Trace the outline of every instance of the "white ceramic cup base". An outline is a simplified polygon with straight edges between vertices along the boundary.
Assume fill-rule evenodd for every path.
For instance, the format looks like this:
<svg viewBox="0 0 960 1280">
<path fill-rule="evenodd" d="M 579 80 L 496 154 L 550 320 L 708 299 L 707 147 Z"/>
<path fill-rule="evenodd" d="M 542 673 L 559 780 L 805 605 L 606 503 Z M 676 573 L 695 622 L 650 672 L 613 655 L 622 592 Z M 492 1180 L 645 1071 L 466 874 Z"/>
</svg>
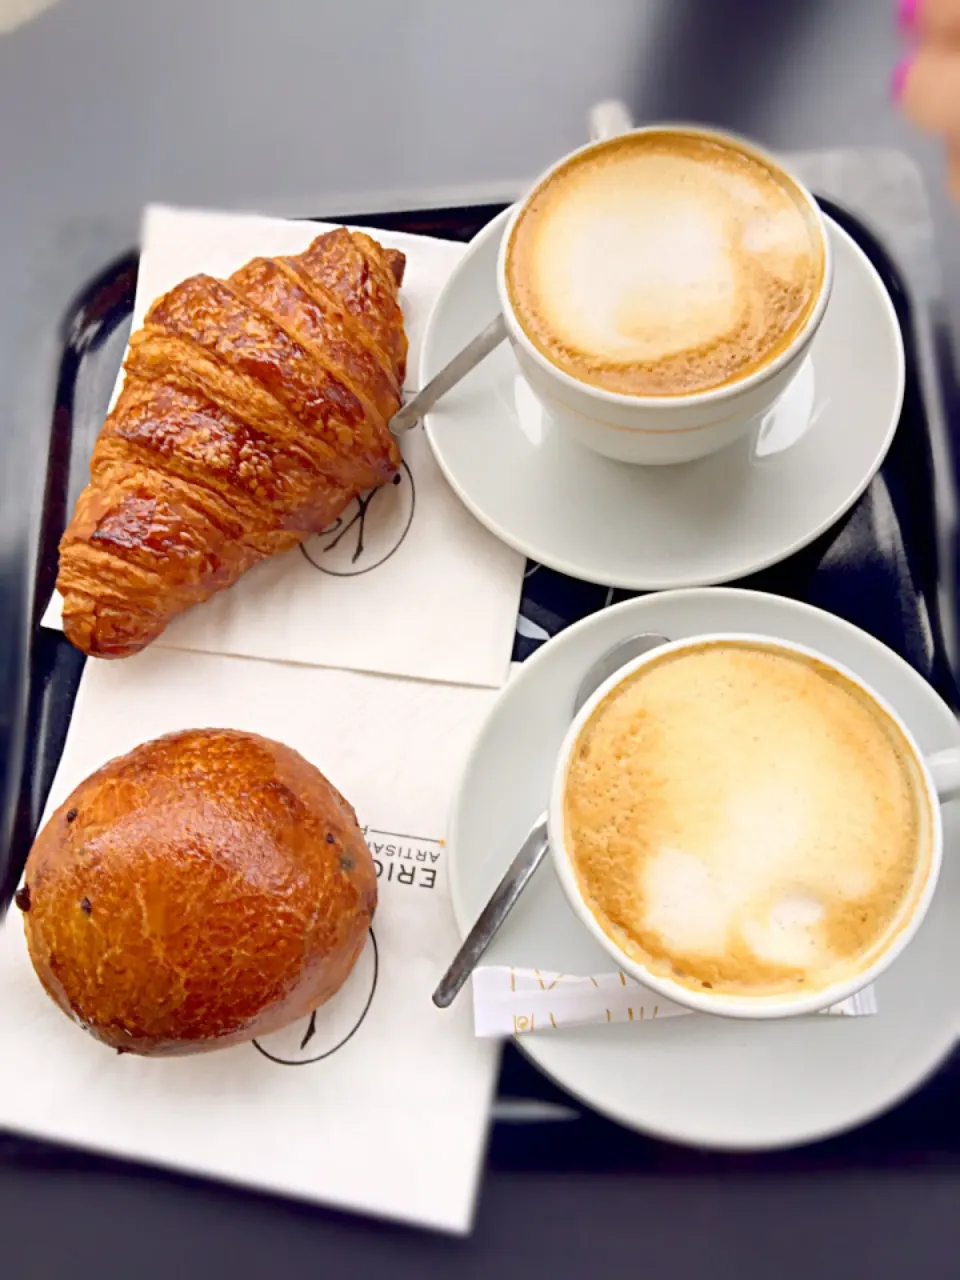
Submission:
<svg viewBox="0 0 960 1280">
<path fill-rule="evenodd" d="M 808 354 L 775 401 L 759 413 L 744 421 L 736 417 L 726 426 L 723 442 L 710 452 L 719 452 L 746 437 L 750 439 L 749 457 L 752 464 L 759 464 L 788 450 L 800 441 L 811 424 L 815 400 L 814 369 Z M 664 441 L 661 453 L 658 446 L 644 443 L 642 459 L 597 447 L 597 421 L 586 421 L 567 410 L 547 393 L 537 394 L 532 388 L 530 377 L 524 377 L 524 386 L 549 417 L 552 425 L 586 448 L 626 464 L 666 466 L 681 465 L 698 459 L 699 453 L 692 451 L 688 457 L 678 447 L 676 438 Z M 698 443 L 692 436 L 688 445 L 694 451 Z M 613 440 L 613 445 L 624 445 L 624 441 Z"/>
<path fill-rule="evenodd" d="M 611 422 L 587 413 L 557 397 L 556 387 L 520 346 L 514 343 L 514 353 L 525 380 L 558 429 L 582 446 L 612 460 L 632 465 L 667 466 L 688 463 L 721 451 L 745 437 L 753 437 L 758 446 L 753 452 L 754 461 L 766 456 L 758 444 L 766 426 L 776 415 L 779 403 L 791 394 L 802 370 L 809 367 L 806 344 L 789 366 L 747 395 L 718 404 L 713 414 L 693 426 L 649 428 L 641 429 Z M 794 436 L 791 445 L 803 435 L 802 428 Z"/>
</svg>

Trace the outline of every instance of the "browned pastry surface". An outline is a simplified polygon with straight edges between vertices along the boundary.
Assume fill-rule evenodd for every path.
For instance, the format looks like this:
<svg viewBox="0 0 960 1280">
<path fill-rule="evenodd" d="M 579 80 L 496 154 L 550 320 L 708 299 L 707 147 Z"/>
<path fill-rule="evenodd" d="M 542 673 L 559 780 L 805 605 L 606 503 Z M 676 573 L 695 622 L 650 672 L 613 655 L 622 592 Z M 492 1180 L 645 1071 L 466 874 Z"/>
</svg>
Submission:
<svg viewBox="0 0 960 1280">
<path fill-rule="evenodd" d="M 226 730 L 198 730 L 173 734 L 148 743 L 104 766 L 81 784 L 49 819 L 29 853 L 23 889 L 18 893 L 30 956 L 43 986 L 59 1007 L 108 1046 L 142 1054 L 183 1054 L 226 1046 L 274 1031 L 320 1006 L 342 986 L 364 946 L 377 899 L 376 871 L 351 806 L 317 769 L 292 749 L 255 735 Z"/>
<path fill-rule="evenodd" d="M 78 649 L 103 657 L 124 657 L 150 644 L 174 616 L 235 582 L 252 565 L 329 526 L 356 494 L 390 480 L 400 462 L 399 450 L 386 425 L 399 406 L 408 347 L 398 297 L 405 255 L 382 247 L 366 235 L 341 228 L 321 235 L 300 256 L 253 260 L 224 281 L 203 274 L 189 278 L 153 303 L 140 330 L 130 340 L 123 388 L 99 435 L 91 463 L 91 476 L 61 541 L 58 588 L 63 598 L 64 631 Z"/>
</svg>

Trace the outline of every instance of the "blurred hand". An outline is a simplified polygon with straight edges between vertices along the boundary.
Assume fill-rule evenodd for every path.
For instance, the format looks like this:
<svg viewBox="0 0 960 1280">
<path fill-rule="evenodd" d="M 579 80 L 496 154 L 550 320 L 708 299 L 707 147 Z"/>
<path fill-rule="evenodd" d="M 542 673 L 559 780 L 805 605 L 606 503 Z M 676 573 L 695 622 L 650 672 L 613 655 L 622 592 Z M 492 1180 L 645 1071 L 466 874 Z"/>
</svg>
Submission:
<svg viewBox="0 0 960 1280">
<path fill-rule="evenodd" d="M 56 2 L 56 0 L 0 0 L 0 35 L 4 35 L 32 19 L 45 9 Z"/>
<path fill-rule="evenodd" d="M 949 185 L 954 198 L 960 201 L 960 0 L 900 0 L 898 15 L 899 24 L 912 47 L 894 74 L 893 91 L 908 116 L 920 127 L 943 138 L 948 152 Z"/>
</svg>

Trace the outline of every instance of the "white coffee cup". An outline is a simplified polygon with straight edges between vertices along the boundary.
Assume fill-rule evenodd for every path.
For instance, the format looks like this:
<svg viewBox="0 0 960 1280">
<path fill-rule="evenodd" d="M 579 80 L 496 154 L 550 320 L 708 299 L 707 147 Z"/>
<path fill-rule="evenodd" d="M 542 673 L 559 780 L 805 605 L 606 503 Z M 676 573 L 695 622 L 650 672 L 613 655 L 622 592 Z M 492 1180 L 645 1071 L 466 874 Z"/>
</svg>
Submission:
<svg viewBox="0 0 960 1280">
<path fill-rule="evenodd" d="M 531 196 L 549 176 L 572 160 L 607 144 L 609 137 L 595 140 L 557 162 L 538 179 L 528 197 L 519 202 L 507 224 L 500 246 L 497 274 L 498 293 L 509 340 L 526 381 L 558 427 L 590 449 L 615 460 L 636 464 L 660 465 L 691 461 L 717 451 L 752 432 L 758 435 L 764 418 L 798 373 L 826 310 L 832 283 L 832 258 L 830 240 L 822 213 L 807 188 L 770 155 L 752 143 L 728 133 L 687 125 L 660 124 L 630 131 L 633 136 L 666 130 L 729 144 L 755 158 L 790 182 L 810 211 L 821 240 L 823 267 L 819 291 L 809 314 L 785 348 L 755 372 L 713 389 L 682 395 L 642 396 L 610 391 L 581 381 L 552 363 L 529 339 L 513 308 L 507 285 L 507 256 L 514 229 Z"/>
<path fill-rule="evenodd" d="M 576 915 L 623 972 L 666 999 L 697 1012 L 747 1019 L 770 1019 L 814 1013 L 837 1004 L 875 981 L 897 958 L 917 933 L 934 896 L 942 860 L 943 838 L 940 804 L 960 795 L 960 749 L 950 749 L 925 758 L 904 723 L 886 701 L 853 672 L 824 655 L 800 645 L 767 636 L 720 633 L 682 639 L 654 650 L 626 665 L 599 688 L 577 715 L 561 746 L 554 772 L 548 815 L 549 842 L 554 864 L 562 887 Z M 704 645 L 740 643 L 800 656 L 832 671 L 855 688 L 891 722 L 909 749 L 931 823 L 924 839 L 929 842 L 929 856 L 918 857 L 917 880 L 893 937 L 875 960 L 850 979 L 797 996 L 734 995 L 696 989 L 654 972 L 618 946 L 602 926 L 584 899 L 565 837 L 564 800 L 568 771 L 580 733 L 598 705 L 625 681 L 649 664 L 661 662 L 667 654 L 703 649 Z"/>
</svg>

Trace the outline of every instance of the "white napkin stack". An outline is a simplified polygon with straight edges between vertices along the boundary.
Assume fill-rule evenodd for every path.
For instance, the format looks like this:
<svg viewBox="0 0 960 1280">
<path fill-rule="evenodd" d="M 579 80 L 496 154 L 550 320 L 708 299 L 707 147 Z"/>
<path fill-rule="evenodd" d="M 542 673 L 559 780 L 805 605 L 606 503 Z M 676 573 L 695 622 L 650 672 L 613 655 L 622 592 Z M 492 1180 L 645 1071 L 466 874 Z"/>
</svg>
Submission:
<svg viewBox="0 0 960 1280">
<path fill-rule="evenodd" d="M 71 1023 L 44 994 L 28 960 L 19 912 L 13 908 L 0 929 L 0 1007 L 4 1012 L 3 1051 L 0 1055 L 0 1126 L 119 1155 L 454 1231 L 469 1229 L 497 1064 L 496 1045 L 474 1039 L 468 1003 L 441 1013 L 431 1004 L 431 990 L 460 942 L 449 898 L 444 828 L 449 799 L 474 737 L 496 694 L 491 690 L 152 648 L 120 663 L 88 662 L 49 805 L 54 807 L 95 767 L 140 742 L 181 727 L 225 726 L 255 731 L 288 743 L 317 765 L 354 803 L 378 866 L 380 899 L 371 943 L 344 988 L 316 1015 L 264 1040 L 261 1049 L 247 1045 L 194 1057 L 158 1060 L 116 1055 Z"/>
<path fill-rule="evenodd" d="M 47 811 L 104 761 L 164 732 L 193 726 L 247 729 L 287 743 L 320 768 L 355 806 L 377 864 L 381 897 L 371 941 L 344 988 L 316 1016 L 255 1044 L 183 1059 L 155 1060 L 113 1054 L 71 1023 L 46 997 L 31 969 L 17 910 L 0 927 L 0 1003 L 5 1015 L 0 1061 L 0 1126 L 218 1178 L 453 1231 L 466 1231 L 471 1223 L 497 1062 L 497 1046 L 474 1039 L 468 1005 L 440 1013 L 430 993 L 460 942 L 450 902 L 443 833 L 452 792 L 473 739 L 508 671 L 524 559 L 501 545 L 467 514 L 443 481 L 420 431 L 404 441 L 405 472 L 400 484 L 378 492 L 367 510 L 359 558 L 355 526 L 332 548 L 339 530 L 275 561 L 176 622 L 158 644 L 123 662 L 88 661 Z M 147 212 L 134 324 L 153 297 L 194 271 L 227 274 L 251 256 L 299 251 L 321 230 L 317 224 L 156 208 Z M 415 371 L 424 322 L 434 296 L 459 260 L 462 246 L 374 231 L 409 257 L 402 296 Z M 59 626 L 58 600 L 44 620 Z"/>
<path fill-rule="evenodd" d="M 475 1035 L 481 1038 L 497 1038 L 562 1028 L 624 1022 L 644 1022 L 684 1015 L 701 1016 L 654 994 L 620 971 L 583 976 L 504 966 L 483 966 L 474 972 L 472 981 Z M 876 993 L 872 986 L 823 1012 L 843 1016 L 861 1016 L 877 1013 Z"/>
</svg>

